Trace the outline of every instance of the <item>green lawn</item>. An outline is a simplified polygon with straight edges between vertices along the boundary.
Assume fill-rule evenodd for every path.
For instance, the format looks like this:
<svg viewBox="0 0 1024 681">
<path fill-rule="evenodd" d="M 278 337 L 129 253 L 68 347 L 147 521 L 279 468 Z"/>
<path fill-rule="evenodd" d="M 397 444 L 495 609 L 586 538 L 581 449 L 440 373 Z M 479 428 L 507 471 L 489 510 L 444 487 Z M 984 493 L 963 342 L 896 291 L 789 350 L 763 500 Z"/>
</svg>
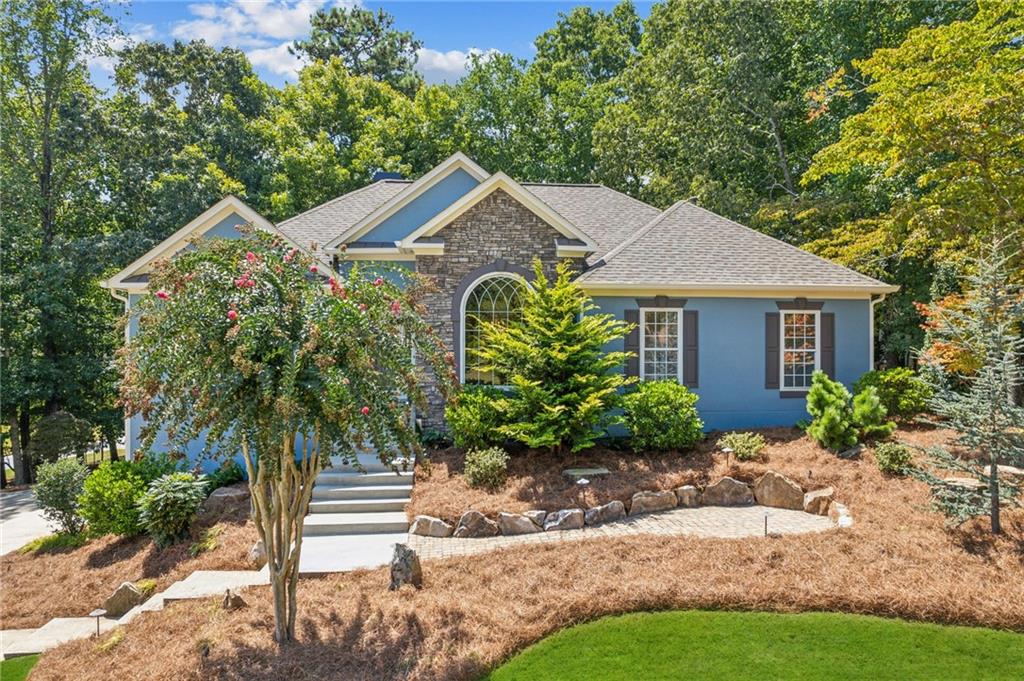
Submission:
<svg viewBox="0 0 1024 681">
<path fill-rule="evenodd" d="M 876 679 L 969 681 L 1024 679 L 1024 635 L 988 629 L 944 626 L 862 616 L 827 613 L 785 614 L 732 612 L 679 611 L 635 614 L 606 618 L 560 631 L 520 653 L 488 677 L 491 681 L 556 679 L 560 681 L 658 679 L 765 679 L 810 680 Z"/>
<path fill-rule="evenodd" d="M 5 681 L 23 681 L 27 678 L 29 673 L 39 659 L 39 655 L 29 655 L 0 661 L 0 680 Z"/>
</svg>

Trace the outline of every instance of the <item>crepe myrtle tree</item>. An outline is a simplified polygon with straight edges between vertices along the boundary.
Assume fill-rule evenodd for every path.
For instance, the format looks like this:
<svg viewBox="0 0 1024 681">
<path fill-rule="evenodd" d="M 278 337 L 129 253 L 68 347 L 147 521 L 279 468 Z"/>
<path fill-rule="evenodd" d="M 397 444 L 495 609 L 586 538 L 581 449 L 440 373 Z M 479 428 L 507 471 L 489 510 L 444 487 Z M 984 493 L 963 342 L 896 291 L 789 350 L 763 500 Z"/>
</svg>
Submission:
<svg viewBox="0 0 1024 681">
<path fill-rule="evenodd" d="M 122 400 L 129 412 L 146 418 L 141 444 L 149 450 L 159 430 L 166 430 L 171 448 L 182 452 L 188 443 L 205 434 L 207 457 L 243 457 L 252 498 L 255 523 L 267 552 L 275 606 L 275 638 L 280 644 L 293 639 L 297 608 L 296 595 L 303 526 L 315 479 L 333 454 L 351 462 L 360 448 L 372 443 L 383 462 L 392 464 L 398 455 L 411 459 L 419 446 L 401 397 L 421 406 L 426 400 L 420 384 L 425 366 L 434 370 L 444 393 L 452 383 L 451 358 L 422 319 L 419 299 L 427 286 L 412 275 L 404 288 L 353 266 L 346 276 L 322 272 L 323 265 L 269 233 L 246 228 L 242 239 L 196 240 L 190 249 L 158 265 L 150 280 L 151 294 L 138 304 L 139 332 L 123 349 L 120 359 L 124 373 Z"/>
</svg>

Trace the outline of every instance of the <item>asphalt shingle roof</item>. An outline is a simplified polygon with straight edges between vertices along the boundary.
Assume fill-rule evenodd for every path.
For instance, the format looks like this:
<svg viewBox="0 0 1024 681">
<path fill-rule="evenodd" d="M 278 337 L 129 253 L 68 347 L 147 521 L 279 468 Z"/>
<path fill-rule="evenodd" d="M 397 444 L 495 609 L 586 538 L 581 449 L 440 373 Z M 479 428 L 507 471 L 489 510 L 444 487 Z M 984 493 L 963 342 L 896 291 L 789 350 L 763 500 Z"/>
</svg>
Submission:
<svg viewBox="0 0 1024 681">
<path fill-rule="evenodd" d="M 525 188 L 597 242 L 599 249 L 586 260 L 592 264 L 646 225 L 660 213 L 658 209 L 622 193 L 601 185 L 583 185 L 540 183 L 522 183 Z"/>
<path fill-rule="evenodd" d="M 321 248 L 353 225 L 389 200 L 408 185 L 408 181 L 387 179 L 379 181 L 348 193 L 278 223 L 277 227 L 297 244 L 306 247 L 315 242 Z"/>
<path fill-rule="evenodd" d="M 886 287 L 886 284 L 734 222 L 690 203 L 678 202 L 606 255 L 603 260 L 578 279 L 585 284 L 621 284 L 683 287 L 689 285 L 703 286 L 826 287 Z"/>
</svg>

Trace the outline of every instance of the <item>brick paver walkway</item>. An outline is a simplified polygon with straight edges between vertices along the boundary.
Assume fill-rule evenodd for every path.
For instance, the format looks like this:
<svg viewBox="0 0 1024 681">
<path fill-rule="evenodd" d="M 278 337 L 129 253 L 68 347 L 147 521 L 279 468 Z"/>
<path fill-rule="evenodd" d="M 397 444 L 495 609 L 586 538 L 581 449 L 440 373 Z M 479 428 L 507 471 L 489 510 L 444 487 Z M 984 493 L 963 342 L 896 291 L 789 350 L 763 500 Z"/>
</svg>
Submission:
<svg viewBox="0 0 1024 681">
<path fill-rule="evenodd" d="M 408 544 L 424 559 L 473 554 L 527 544 L 582 540 L 595 538 L 646 535 L 662 535 L 731 538 L 764 536 L 765 513 L 768 513 L 768 531 L 772 533 L 795 534 L 828 530 L 836 527 L 828 518 L 798 511 L 760 506 L 732 507 L 709 507 L 679 508 L 663 512 L 637 516 L 595 527 L 588 527 L 578 530 L 543 532 L 525 535 L 470 539 L 438 538 L 409 535 Z"/>
</svg>

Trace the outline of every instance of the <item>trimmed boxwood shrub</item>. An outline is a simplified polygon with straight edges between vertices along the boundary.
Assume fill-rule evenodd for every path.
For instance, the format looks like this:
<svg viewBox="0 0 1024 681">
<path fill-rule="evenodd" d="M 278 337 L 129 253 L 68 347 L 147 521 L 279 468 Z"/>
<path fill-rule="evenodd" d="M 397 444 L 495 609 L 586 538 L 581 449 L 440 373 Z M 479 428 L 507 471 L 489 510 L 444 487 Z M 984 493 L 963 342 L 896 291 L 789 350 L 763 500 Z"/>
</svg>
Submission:
<svg viewBox="0 0 1024 681">
<path fill-rule="evenodd" d="M 854 385 L 854 392 L 859 394 L 868 387 L 874 387 L 881 403 L 890 417 L 909 418 L 925 411 L 932 392 L 931 388 L 910 369 L 900 367 L 884 370 L 873 370 L 862 375 Z"/>
<path fill-rule="evenodd" d="M 37 469 L 37 483 L 33 489 L 34 495 L 45 519 L 56 524 L 59 528 L 58 533 L 71 535 L 80 533 L 85 523 L 78 512 L 78 497 L 82 493 L 85 481 L 89 474 L 87 468 L 74 457 L 65 457 L 54 462 L 42 463 Z"/>
<path fill-rule="evenodd" d="M 623 422 L 630 431 L 634 449 L 681 450 L 688 448 L 703 438 L 703 425 L 695 406 L 699 397 L 674 381 L 649 381 L 639 384 L 636 390 L 623 397 Z"/>
<path fill-rule="evenodd" d="M 885 442 L 878 444 L 875 450 L 875 457 L 877 465 L 882 472 L 897 475 L 902 475 L 906 473 L 909 467 L 911 459 L 911 452 L 909 448 L 903 444 L 892 442 Z"/>
<path fill-rule="evenodd" d="M 498 489 L 504 485 L 507 475 L 508 454 L 500 448 L 495 447 L 485 449 L 471 450 L 465 455 L 464 474 L 470 487 L 479 488 Z"/>
<path fill-rule="evenodd" d="M 198 477 L 185 471 L 162 476 L 153 481 L 138 503 L 140 524 L 149 532 L 158 546 L 165 546 L 185 538 L 201 504 L 206 497 L 208 481 L 202 476 Z"/>
<path fill-rule="evenodd" d="M 505 424 L 497 405 L 499 401 L 507 397 L 506 391 L 489 386 L 467 387 L 453 400 L 449 401 L 445 411 L 445 418 L 456 446 L 466 449 L 480 449 L 500 445 L 507 439 L 498 429 Z"/>
</svg>

